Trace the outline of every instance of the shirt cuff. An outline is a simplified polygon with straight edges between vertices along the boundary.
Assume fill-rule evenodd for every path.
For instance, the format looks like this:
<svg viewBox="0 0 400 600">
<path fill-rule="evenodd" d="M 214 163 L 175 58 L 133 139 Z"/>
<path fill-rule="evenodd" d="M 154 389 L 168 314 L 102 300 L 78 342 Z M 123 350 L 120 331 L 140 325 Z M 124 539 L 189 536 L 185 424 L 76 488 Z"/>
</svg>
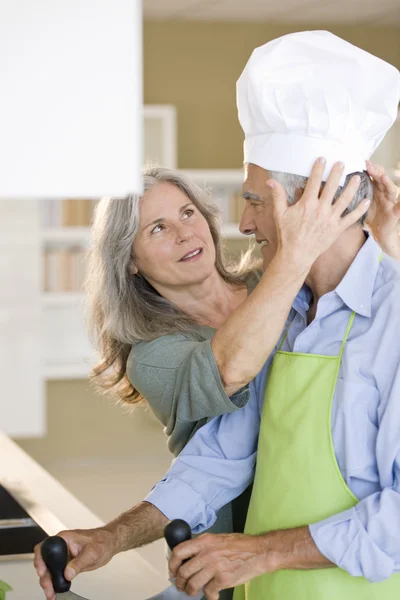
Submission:
<svg viewBox="0 0 400 600">
<path fill-rule="evenodd" d="M 374 542 L 368 534 L 357 514 L 356 507 L 343 512 L 308 526 L 310 533 L 319 551 L 329 560 L 353 576 L 362 576 L 372 583 L 382 581 L 391 576 L 394 570 L 394 560 L 380 549 Z"/>
<path fill-rule="evenodd" d="M 206 505 L 201 495 L 185 482 L 175 478 L 167 478 L 158 482 L 144 500 L 145 501 L 154 505 L 170 520 L 177 519 L 183 519 L 190 525 L 192 532 L 197 534 L 206 530 L 214 524 L 216 520 L 216 512 Z"/>
</svg>

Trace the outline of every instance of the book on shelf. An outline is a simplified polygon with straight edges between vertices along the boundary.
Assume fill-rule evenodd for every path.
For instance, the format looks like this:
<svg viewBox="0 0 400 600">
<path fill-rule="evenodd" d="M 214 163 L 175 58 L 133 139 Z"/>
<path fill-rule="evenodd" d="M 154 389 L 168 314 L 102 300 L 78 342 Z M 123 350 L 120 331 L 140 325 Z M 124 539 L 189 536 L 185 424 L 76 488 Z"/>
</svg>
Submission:
<svg viewBox="0 0 400 600">
<path fill-rule="evenodd" d="M 233 223 L 239 223 L 245 206 L 245 201 L 242 196 L 242 192 L 240 186 L 215 185 L 208 188 L 214 200 L 220 207 L 220 216 L 222 225 Z"/>
<path fill-rule="evenodd" d="M 90 227 L 93 217 L 94 208 L 98 200 L 86 199 L 43 199 L 40 204 L 41 216 L 41 222 L 43 227 Z"/>
<path fill-rule="evenodd" d="M 43 291 L 56 293 L 75 292 L 79 292 L 82 290 L 85 274 L 85 257 L 86 251 L 79 247 L 64 248 L 52 247 L 44 249 L 43 258 L 44 263 L 43 274 Z"/>
</svg>

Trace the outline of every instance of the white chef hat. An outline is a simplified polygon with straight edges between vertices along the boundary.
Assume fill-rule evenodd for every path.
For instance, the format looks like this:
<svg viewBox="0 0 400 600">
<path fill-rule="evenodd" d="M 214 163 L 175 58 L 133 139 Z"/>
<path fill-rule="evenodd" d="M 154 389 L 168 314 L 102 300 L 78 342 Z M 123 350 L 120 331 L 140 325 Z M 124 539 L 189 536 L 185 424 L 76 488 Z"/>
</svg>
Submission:
<svg viewBox="0 0 400 600">
<path fill-rule="evenodd" d="M 314 161 L 322 155 L 328 160 L 324 175 L 325 181 L 335 161 L 344 161 L 345 169 L 341 184 L 348 173 L 366 170 L 365 161 L 371 156 L 396 118 L 400 96 L 400 73 L 395 67 L 326 31 L 306 31 L 283 36 L 255 49 L 237 83 L 237 103 L 240 123 L 245 134 L 244 149 L 244 162 L 255 164 L 269 170 L 309 176 Z"/>
</svg>

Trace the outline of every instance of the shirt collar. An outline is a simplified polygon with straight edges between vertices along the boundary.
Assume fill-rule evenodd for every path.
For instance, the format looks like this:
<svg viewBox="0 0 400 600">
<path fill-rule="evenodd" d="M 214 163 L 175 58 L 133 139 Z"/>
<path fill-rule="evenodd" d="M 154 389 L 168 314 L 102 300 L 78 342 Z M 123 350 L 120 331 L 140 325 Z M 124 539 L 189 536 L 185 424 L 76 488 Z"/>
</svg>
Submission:
<svg viewBox="0 0 400 600">
<path fill-rule="evenodd" d="M 375 283 L 380 261 L 379 258 L 382 251 L 371 235 L 369 235 L 367 240 L 358 253 L 344 277 L 334 291 L 351 310 L 362 316 L 371 317 L 371 309 L 372 299 Z"/>
<path fill-rule="evenodd" d="M 309 309 L 312 295 L 310 288 L 305 284 L 304 284 L 294 300 L 293 305 L 293 309 L 297 312 L 306 320 L 307 318 L 307 313 Z"/>
</svg>

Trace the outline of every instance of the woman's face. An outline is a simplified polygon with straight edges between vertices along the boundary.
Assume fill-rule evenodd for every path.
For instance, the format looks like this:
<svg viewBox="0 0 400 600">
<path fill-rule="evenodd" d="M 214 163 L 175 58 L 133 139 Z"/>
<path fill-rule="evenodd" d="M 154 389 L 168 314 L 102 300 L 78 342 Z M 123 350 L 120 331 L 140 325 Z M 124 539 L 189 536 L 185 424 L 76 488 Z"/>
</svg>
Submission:
<svg viewBox="0 0 400 600">
<path fill-rule="evenodd" d="M 160 183 L 145 193 L 140 204 L 139 231 L 135 238 L 133 245 L 135 259 L 134 268 L 143 276 L 161 293 L 164 287 L 173 288 L 179 288 L 200 283 L 210 276 L 215 267 L 215 249 L 213 240 L 206 220 L 184 192 L 172 184 L 168 183 Z"/>
</svg>

